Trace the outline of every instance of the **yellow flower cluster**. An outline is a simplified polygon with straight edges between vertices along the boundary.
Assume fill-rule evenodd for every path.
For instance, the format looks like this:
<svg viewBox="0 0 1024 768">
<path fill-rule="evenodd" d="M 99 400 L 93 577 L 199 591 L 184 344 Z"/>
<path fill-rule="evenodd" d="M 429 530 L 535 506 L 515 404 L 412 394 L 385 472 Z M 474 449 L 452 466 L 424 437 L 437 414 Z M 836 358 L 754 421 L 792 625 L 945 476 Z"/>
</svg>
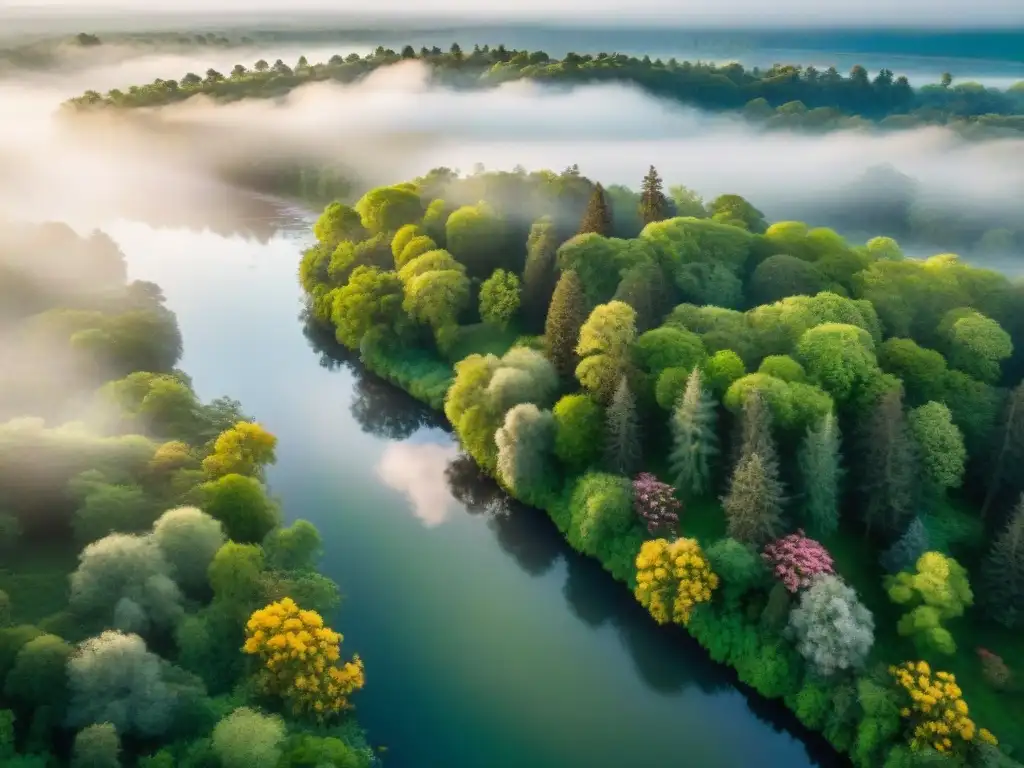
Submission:
<svg viewBox="0 0 1024 768">
<path fill-rule="evenodd" d="M 991 732 L 983 728 L 978 729 L 969 715 L 969 710 L 953 674 L 942 671 L 933 672 L 925 661 L 917 661 L 890 667 L 889 671 L 909 699 L 908 706 L 901 708 L 901 715 L 911 723 L 911 748 L 918 749 L 930 746 L 943 754 L 962 754 L 971 742 L 980 741 L 995 745 L 997 741 Z"/>
<path fill-rule="evenodd" d="M 296 715 L 308 715 L 322 722 L 332 715 L 352 707 L 347 696 L 365 685 L 363 662 L 356 655 L 351 662 L 340 663 L 340 647 L 342 635 L 324 626 L 323 618 L 316 612 L 303 610 L 290 598 L 285 598 L 253 613 L 246 625 L 246 639 L 243 649 L 245 653 L 258 656 L 263 664 L 258 680 L 264 692 L 282 697 Z"/>
<path fill-rule="evenodd" d="M 644 542 L 636 559 L 637 577 L 636 597 L 659 623 L 676 622 L 684 625 L 688 623 L 694 606 L 710 600 L 713 591 L 719 584 L 718 576 L 714 574 L 696 539 L 683 538 L 670 542 L 662 538 Z"/>
</svg>

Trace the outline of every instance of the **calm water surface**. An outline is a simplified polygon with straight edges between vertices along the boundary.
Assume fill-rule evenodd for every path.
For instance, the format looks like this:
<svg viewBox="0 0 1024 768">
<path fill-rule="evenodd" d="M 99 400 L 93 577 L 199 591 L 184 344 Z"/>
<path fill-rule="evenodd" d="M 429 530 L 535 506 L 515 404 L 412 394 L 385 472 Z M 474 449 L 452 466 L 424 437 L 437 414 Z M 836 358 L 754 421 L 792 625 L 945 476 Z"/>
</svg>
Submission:
<svg viewBox="0 0 1024 768">
<path fill-rule="evenodd" d="M 354 366 L 339 364 L 317 351 L 303 332 L 295 267 L 309 227 L 301 211 L 278 208 L 254 222 L 262 229 L 281 228 L 267 240 L 117 221 L 104 226 L 126 252 L 132 277 L 160 282 L 181 323 L 186 349 L 182 364 L 204 399 L 227 393 L 279 437 L 278 462 L 268 477 L 289 518 L 303 517 L 318 525 L 325 542 L 324 571 L 342 585 L 345 601 L 332 623 L 344 634 L 346 651 L 363 655 L 368 685 L 357 697 L 358 713 L 374 744 L 388 746 L 387 765 L 396 768 L 631 768 L 635 766 L 684 766 L 703 768 L 835 765 L 837 759 L 818 742 L 802 740 L 789 717 L 735 687 L 729 671 L 712 663 L 682 632 L 658 628 L 628 593 L 592 562 L 571 553 L 543 513 L 513 505 L 462 458 L 452 440 L 423 408 Z"/>
</svg>

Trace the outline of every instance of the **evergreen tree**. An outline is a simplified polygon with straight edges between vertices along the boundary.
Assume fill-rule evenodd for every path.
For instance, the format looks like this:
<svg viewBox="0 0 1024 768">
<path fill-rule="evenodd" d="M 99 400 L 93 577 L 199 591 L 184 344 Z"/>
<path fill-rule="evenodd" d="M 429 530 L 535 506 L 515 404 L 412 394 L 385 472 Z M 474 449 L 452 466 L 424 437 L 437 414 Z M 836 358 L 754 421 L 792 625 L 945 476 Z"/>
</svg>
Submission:
<svg viewBox="0 0 1024 768">
<path fill-rule="evenodd" d="M 670 307 L 671 297 L 667 289 L 668 284 L 659 265 L 649 261 L 645 261 L 625 271 L 613 297 L 612 301 L 621 301 L 632 306 L 636 313 L 636 327 L 639 334 L 659 325 Z"/>
<path fill-rule="evenodd" d="M 579 228 L 578 234 L 595 233 L 605 237 L 610 237 L 613 231 L 612 213 L 604 190 L 601 184 L 597 183 L 590 198 Z"/>
<path fill-rule="evenodd" d="M 605 457 L 609 471 L 629 477 L 634 474 L 641 456 L 640 433 L 635 401 L 626 376 L 623 374 L 607 411 Z"/>
<path fill-rule="evenodd" d="M 981 508 L 982 518 L 986 517 L 990 508 L 1001 490 L 1016 478 L 1019 466 L 1024 457 L 1024 381 L 1012 390 L 1008 397 L 991 461 L 986 495 Z M 1018 478 L 1014 484 L 1019 488 L 1021 482 Z"/>
<path fill-rule="evenodd" d="M 641 188 L 640 215 L 644 225 L 654 222 L 663 220 L 668 217 L 669 211 L 668 201 L 663 191 L 662 179 L 658 174 L 653 164 L 643 180 Z"/>
<path fill-rule="evenodd" d="M 862 486 L 865 496 L 863 511 L 866 536 L 878 531 L 891 535 L 899 531 L 916 510 L 917 494 L 917 457 L 904 412 L 902 391 L 897 389 L 885 393 L 875 405 L 867 423 L 863 448 L 863 477 Z"/>
<path fill-rule="evenodd" d="M 760 456 L 763 464 L 772 466 L 778 473 L 778 456 L 772 433 L 772 416 L 766 401 L 758 391 L 751 391 L 745 400 L 739 425 L 739 438 L 735 442 L 733 448 L 733 464 L 737 464 L 744 458 L 756 453 Z"/>
<path fill-rule="evenodd" d="M 673 439 L 673 448 L 669 456 L 670 470 L 674 478 L 674 485 L 685 498 L 698 497 L 711 489 L 712 462 L 719 452 L 716 419 L 715 404 L 709 392 L 703 388 L 702 372 L 696 367 L 687 379 L 686 387 L 672 415 L 671 428 Z"/>
<path fill-rule="evenodd" d="M 1022 495 L 1007 526 L 996 540 L 984 565 L 982 573 L 984 587 L 983 598 L 986 609 L 992 619 L 1009 628 L 1024 628 L 1024 495 Z"/>
<path fill-rule="evenodd" d="M 801 507 L 802 525 L 812 538 L 820 540 L 831 535 L 838 528 L 840 495 L 839 486 L 843 473 L 840 450 L 841 438 L 838 423 L 833 413 L 829 411 L 817 425 L 808 429 L 798 453 L 798 461 L 803 487 L 803 495 Z"/>
<path fill-rule="evenodd" d="M 573 376 L 579 361 L 576 351 L 580 330 L 587 318 L 586 306 L 582 284 L 577 274 L 571 270 L 562 274 L 555 289 L 547 315 L 545 326 L 545 344 L 546 354 L 560 375 L 567 378 Z"/>
<path fill-rule="evenodd" d="M 731 479 L 728 493 L 722 500 L 727 520 L 727 533 L 730 538 L 759 548 L 779 535 L 782 525 L 783 491 L 776 464 L 763 461 L 760 455 L 755 452 L 744 457 L 737 466 Z"/>
<path fill-rule="evenodd" d="M 885 570 L 893 574 L 913 568 L 921 556 L 930 549 L 930 543 L 927 531 L 920 517 L 915 516 L 901 537 L 887 550 L 881 556 L 880 563 Z"/>
<path fill-rule="evenodd" d="M 545 216 L 535 221 L 531 228 L 527 242 L 527 255 L 523 274 L 521 298 L 522 302 L 522 316 L 529 331 L 539 331 L 543 329 L 544 323 L 556 284 L 556 254 L 559 243 L 555 225 L 551 217 Z"/>
</svg>

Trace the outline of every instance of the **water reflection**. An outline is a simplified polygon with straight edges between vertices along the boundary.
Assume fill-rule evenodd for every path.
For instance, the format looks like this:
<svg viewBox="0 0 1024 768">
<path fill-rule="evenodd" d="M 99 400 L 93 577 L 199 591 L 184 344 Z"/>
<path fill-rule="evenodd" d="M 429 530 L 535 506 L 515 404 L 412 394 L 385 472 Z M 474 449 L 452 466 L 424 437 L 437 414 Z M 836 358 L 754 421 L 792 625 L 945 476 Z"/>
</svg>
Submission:
<svg viewBox="0 0 1024 768">
<path fill-rule="evenodd" d="M 449 518 L 458 505 L 445 479 L 444 471 L 449 461 L 459 452 L 453 444 L 442 445 L 431 443 L 418 444 L 407 442 L 392 442 L 385 448 L 376 469 L 379 478 L 388 486 L 404 494 L 410 502 L 413 512 L 428 528 L 439 525 Z"/>
</svg>

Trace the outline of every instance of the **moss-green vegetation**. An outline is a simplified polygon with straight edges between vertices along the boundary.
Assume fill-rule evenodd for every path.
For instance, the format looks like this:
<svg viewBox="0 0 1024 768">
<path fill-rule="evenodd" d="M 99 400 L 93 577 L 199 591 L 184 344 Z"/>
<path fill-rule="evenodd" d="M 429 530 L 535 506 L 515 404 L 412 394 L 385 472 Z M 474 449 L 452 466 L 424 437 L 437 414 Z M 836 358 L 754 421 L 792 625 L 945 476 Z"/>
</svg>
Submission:
<svg viewBox="0 0 1024 768">
<path fill-rule="evenodd" d="M 0 765 L 79 766 L 306 766 L 324 764 L 368 767 L 376 761 L 352 717 L 339 716 L 337 695 L 319 717 L 298 715 L 278 692 L 259 687 L 242 651 L 249 615 L 267 604 L 291 596 L 301 607 L 330 615 L 339 601 L 338 586 L 315 571 L 321 541 L 314 527 L 301 521 L 283 529 L 280 509 L 263 482 L 263 468 L 274 461 L 276 439 L 226 398 L 200 403 L 186 375 L 175 367 L 182 352 L 177 323 L 156 284 L 126 281 L 123 256 L 105 235 L 81 238 L 63 224 L 27 225 L 0 224 L 0 326 L 9 362 L 0 381 L 0 591 Z M 242 738 L 227 738 L 243 715 L 256 725 Z M 431 380 L 428 371 L 413 368 L 402 385 Z M 444 394 L 450 371 L 437 387 Z"/>
<path fill-rule="evenodd" d="M 1012 676 L 1021 672 L 1024 570 L 1024 510 L 1014 512 L 1024 479 L 1007 468 L 1024 456 L 1022 367 L 1024 291 L 1001 274 L 965 265 L 953 256 L 906 260 L 892 241 L 852 245 L 834 232 L 793 222 L 769 224 L 747 200 L 728 194 L 679 218 L 659 195 L 661 180 L 651 168 L 633 214 L 650 219 L 643 231 L 621 238 L 579 231 L 579 222 L 592 220 L 596 186 L 576 172 L 455 176 L 437 171 L 401 187 L 419 195 L 423 212 L 471 199 L 472 215 L 450 216 L 444 227 L 451 253 L 432 257 L 417 279 L 442 283 L 453 270 L 479 281 L 498 269 L 532 280 L 538 235 L 556 230 L 554 290 L 542 343 L 511 347 L 480 325 L 471 305 L 441 324 L 408 316 L 403 299 L 411 288 L 384 267 L 370 283 L 336 280 L 316 268 L 326 253 L 357 246 L 318 224 L 319 242 L 304 255 L 301 273 L 313 316 L 380 373 L 378 348 L 393 350 L 386 366 L 396 370 L 400 356 L 457 361 L 443 407 L 466 452 L 519 498 L 546 510 L 573 547 L 596 558 L 660 620 L 681 623 L 719 661 L 767 698 L 779 698 L 858 766 L 1009 765 L 1024 751 L 1024 693 Z M 941 690 L 901 676 L 899 664 L 925 662 L 945 673 Z M 679 477 L 681 510 L 665 500 L 663 481 Z M 538 328 L 532 298 L 511 322 Z M 729 296 L 727 307 L 693 299 L 694 295 Z M 444 383 L 437 374 L 425 399 L 434 403 Z M 945 700 L 955 712 L 947 722 L 933 720 Z M 390 309 L 382 312 L 378 286 L 388 284 Z M 530 226 L 526 214 L 557 215 Z M 324 216 L 337 220 L 346 212 L 332 206 Z M 678 514 L 678 530 L 661 530 Z M 423 392 L 423 380 L 402 385 Z"/>
</svg>

